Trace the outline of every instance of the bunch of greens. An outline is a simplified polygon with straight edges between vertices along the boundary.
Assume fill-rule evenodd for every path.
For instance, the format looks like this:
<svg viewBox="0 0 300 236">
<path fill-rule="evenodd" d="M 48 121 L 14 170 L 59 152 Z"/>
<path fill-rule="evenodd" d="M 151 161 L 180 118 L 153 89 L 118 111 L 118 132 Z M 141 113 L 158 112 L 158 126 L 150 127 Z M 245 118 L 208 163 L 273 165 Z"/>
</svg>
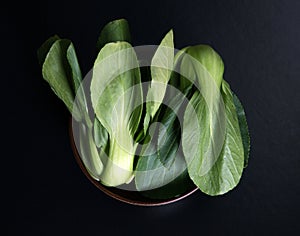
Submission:
<svg viewBox="0 0 300 236">
<path fill-rule="evenodd" d="M 79 150 L 83 163 L 91 176 L 107 186 L 119 186 L 134 180 L 136 190 L 149 197 L 158 198 L 168 198 L 180 195 L 195 185 L 203 192 L 209 195 L 218 195 L 226 193 L 237 185 L 248 162 L 250 146 L 250 139 L 244 110 L 238 98 L 231 90 L 228 83 L 223 79 L 224 65 L 222 59 L 210 46 L 200 45 L 187 47 L 175 53 L 172 30 L 167 33 L 156 50 L 149 66 L 142 68 L 132 45 L 127 20 L 121 19 L 108 23 L 103 29 L 97 42 L 98 55 L 95 61 L 88 93 L 82 86 L 82 76 L 72 41 L 55 36 L 48 39 L 38 50 L 38 58 L 42 68 L 43 78 L 47 81 L 54 92 L 65 104 L 78 124 L 80 146 Z M 148 82 L 147 89 L 143 89 L 142 84 Z M 168 89 L 169 85 L 173 87 L 177 93 Z"/>
</svg>

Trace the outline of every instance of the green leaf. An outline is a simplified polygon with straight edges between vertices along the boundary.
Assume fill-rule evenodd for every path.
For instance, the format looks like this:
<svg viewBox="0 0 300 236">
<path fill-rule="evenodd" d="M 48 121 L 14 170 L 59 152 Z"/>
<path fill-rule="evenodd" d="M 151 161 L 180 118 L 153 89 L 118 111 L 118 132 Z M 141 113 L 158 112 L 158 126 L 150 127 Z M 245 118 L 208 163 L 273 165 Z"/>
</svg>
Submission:
<svg viewBox="0 0 300 236">
<path fill-rule="evenodd" d="M 93 137 L 91 128 L 90 128 L 83 123 L 79 123 L 79 132 L 80 156 L 86 168 L 89 173 L 94 179 L 99 180 L 103 169 L 103 165 L 98 152 L 96 145 L 95 145 Z"/>
<path fill-rule="evenodd" d="M 107 144 L 108 140 L 108 132 L 106 130 L 97 118 L 98 117 L 95 117 L 94 124 L 94 137 L 95 143 L 98 148 L 105 148 Z"/>
<path fill-rule="evenodd" d="M 82 81 L 82 76 L 80 68 L 73 43 L 70 43 L 70 44 L 67 50 L 67 59 L 69 63 L 71 80 L 69 79 L 75 95 L 75 100 L 74 102 L 80 111 L 82 118 L 85 122 L 91 129 L 92 125 L 92 121 L 90 120 L 87 102 L 83 84 Z"/>
<path fill-rule="evenodd" d="M 54 43 L 56 41 L 59 39 L 61 39 L 56 35 L 55 35 L 51 37 L 44 42 L 38 50 L 37 53 L 38 60 L 40 65 L 42 66 L 45 60 L 46 56 L 48 53 L 51 47 Z"/>
<path fill-rule="evenodd" d="M 135 52 L 129 43 L 125 42 L 119 42 L 117 43 L 109 43 L 104 46 L 99 53 L 94 65 L 93 76 L 91 84 L 91 96 L 92 104 L 98 119 L 101 123 L 108 131 L 110 134 L 118 128 L 119 123 L 126 123 L 127 127 L 132 135 L 136 132 L 142 109 L 139 105 L 142 103 L 142 89 L 140 83 L 140 76 L 139 67 Z M 122 115 L 120 120 L 118 115 Z M 137 110 L 134 108 L 140 108 Z"/>
<path fill-rule="evenodd" d="M 134 50 L 128 42 L 118 42 L 116 43 L 109 43 L 104 46 L 99 53 L 94 66 L 91 87 L 91 98 L 93 107 L 97 117 L 105 129 L 108 131 L 110 140 L 109 156 L 101 178 L 102 183 L 109 186 L 116 186 L 130 181 L 132 177 L 134 154 L 137 146 L 134 141 L 133 137 L 137 130 L 140 120 L 142 112 L 142 92 L 140 75 L 137 58 Z"/>
<path fill-rule="evenodd" d="M 215 163 L 218 158 L 224 142 L 225 132 L 225 115 L 224 104 L 220 92 L 220 87 L 216 85 L 217 78 L 213 78 L 212 75 L 220 77 L 218 73 L 220 70 L 214 64 L 221 65 L 222 63 L 220 57 L 215 56 L 216 53 L 212 50 L 208 49 L 208 46 L 201 46 L 188 47 L 187 52 L 189 53 L 183 56 L 180 70 L 184 77 L 190 79 L 197 88 L 190 101 L 185 112 L 183 126 L 183 138 L 182 142 L 184 154 L 189 165 L 198 166 L 197 175 L 205 175 Z M 212 64 L 213 59 L 218 60 Z M 192 54 L 195 57 L 192 57 L 188 54 Z"/>
<path fill-rule="evenodd" d="M 147 139 L 138 161 L 135 174 L 135 180 L 136 186 L 139 191 L 144 191 L 142 194 L 148 197 L 159 199 L 163 199 L 177 196 L 187 191 L 192 185 L 187 174 L 185 161 L 180 147 L 181 133 L 180 124 L 178 118 L 180 115 L 180 110 L 185 108 L 184 94 L 179 93 L 168 102 L 169 106 L 161 105 L 161 113 L 155 117 L 155 121 L 150 128 L 151 131 L 153 125 L 155 130 L 150 143 Z"/>
<path fill-rule="evenodd" d="M 69 63 L 67 59 L 67 51 L 69 47 L 71 42 L 65 39 L 61 39 L 55 41 L 51 47 L 45 59 L 42 69 L 42 73 L 44 78 L 49 84 L 51 88 L 58 97 L 64 102 L 68 109 L 72 114 L 74 118 L 78 121 L 81 119 L 81 116 L 77 106 L 73 106 L 74 104 L 75 95 L 70 82 L 72 80 L 70 72 L 70 67 Z"/>
<path fill-rule="evenodd" d="M 159 107 L 163 100 L 166 90 L 167 85 L 173 68 L 174 58 L 174 51 L 173 32 L 171 29 L 162 40 L 153 57 L 151 64 L 151 76 L 152 78 L 150 87 L 147 94 L 146 102 L 146 117 L 144 123 L 145 133 L 147 129 L 150 121 L 155 115 Z"/>
<path fill-rule="evenodd" d="M 70 42 L 70 44 L 67 50 L 67 59 L 69 63 L 70 66 L 72 79 L 71 82 L 74 94 L 76 95 L 78 90 L 80 87 L 82 80 L 82 76 L 79 64 L 77 58 L 77 57 L 73 43 Z"/>
<path fill-rule="evenodd" d="M 237 96 L 233 93 L 233 100 L 236 110 L 239 123 L 240 131 L 243 143 L 244 153 L 244 168 L 246 168 L 248 164 L 250 149 L 250 137 L 247 122 L 245 112 L 243 107 Z"/>
<path fill-rule="evenodd" d="M 177 136 L 176 141 L 171 147 L 174 151 L 172 156 L 165 156 L 170 159 L 165 161 L 169 162 L 167 167 L 162 163 L 156 150 L 155 140 L 149 145 L 145 152 L 146 153 L 152 153 L 152 154 L 139 157 L 135 173 L 135 184 L 138 191 L 141 191 L 141 194 L 150 198 L 159 199 L 165 199 L 175 197 L 180 195 L 184 193 L 193 187 L 193 185 L 187 174 L 186 165 L 184 158 L 182 153 L 177 145 L 180 140 L 180 136 Z M 162 150 L 160 154 L 162 154 Z"/>
<path fill-rule="evenodd" d="M 172 157 L 173 161 L 168 167 L 164 166 L 159 157 L 159 155 L 156 149 L 156 140 L 151 142 L 145 150 L 144 155 L 139 157 L 135 173 L 135 181 L 136 187 L 138 191 L 146 191 L 150 190 L 157 189 L 164 187 L 171 183 L 178 178 L 185 172 L 186 168 L 186 164 L 183 156 L 181 152 L 176 152 L 178 150 L 178 146 L 174 145 L 172 147 L 176 153 L 176 157 Z M 174 196 L 180 194 L 180 192 L 173 193 L 169 193 Z M 178 186 L 178 188 L 182 189 L 182 186 Z M 155 197 L 160 198 L 159 195 Z M 146 154 L 149 153 L 149 155 Z"/>
<path fill-rule="evenodd" d="M 125 41 L 131 44 L 131 39 L 129 27 L 127 20 L 123 19 L 119 19 L 108 23 L 109 24 L 105 25 L 101 32 L 97 42 L 97 47 L 99 51 L 105 44 L 112 42 L 123 41 Z"/>
<path fill-rule="evenodd" d="M 56 35 L 46 41 L 41 47 L 38 52 L 38 55 L 40 62 L 44 62 L 42 71 L 44 79 L 48 82 L 54 92 L 65 104 L 76 120 L 81 122 L 79 125 L 79 148 L 80 156 L 86 168 L 92 177 L 99 180 L 103 167 L 102 163 L 99 156 L 98 151 L 94 142 L 91 129 L 92 125 L 88 113 L 86 98 L 83 88 L 81 85 L 82 77 L 75 50 L 73 45 L 70 40 L 64 39 L 59 39 Z"/>
<path fill-rule="evenodd" d="M 195 188 L 195 186 L 189 177 L 187 170 L 185 170 L 185 171 L 172 181 L 169 183 L 161 187 L 150 190 L 140 192 L 142 195 L 152 199 L 168 199 L 176 197 L 178 197 L 183 194 Z"/>
<path fill-rule="evenodd" d="M 176 156 L 176 154 L 178 150 L 180 142 L 180 139 L 177 138 L 180 137 L 181 128 L 180 130 L 180 124 L 176 119 L 176 113 L 172 112 L 170 108 L 169 108 L 165 110 L 164 114 L 165 114 L 161 121 L 162 125 L 159 127 L 158 134 L 158 145 L 157 143 L 158 148 L 157 153 L 158 157 L 162 163 L 162 164 L 168 168 L 172 165 Z"/>
<path fill-rule="evenodd" d="M 199 169 L 201 168 L 201 164 L 196 157 L 193 161 L 188 160 L 188 168 L 189 174 L 194 183 L 198 186 L 201 191 L 211 196 L 224 194 L 234 188 L 238 183 L 242 174 L 244 163 L 244 154 L 243 145 L 236 112 L 231 91 L 228 84 L 223 79 L 222 86 L 222 96 L 224 103 L 226 115 L 225 136 L 225 140 L 220 154 L 214 165 L 210 168 L 206 174 L 199 174 Z M 197 98 L 196 104 L 200 107 L 203 100 L 200 94 L 196 94 Z M 185 155 L 188 150 L 183 148 Z M 205 105 L 202 111 L 205 112 Z M 184 129 L 187 124 L 184 124 Z"/>
<path fill-rule="evenodd" d="M 191 91 L 190 87 L 181 92 L 177 91 L 175 95 L 172 90 L 168 90 L 166 94 L 167 99 L 166 100 L 166 105 L 162 104 L 161 115 L 160 113 L 158 121 L 161 124 L 158 129 L 157 149 L 158 157 L 161 160 L 162 164 L 168 168 L 173 162 L 179 147 L 181 138 L 181 125 L 179 121 L 183 119 L 183 114 L 187 104 L 187 97 L 189 97 Z M 173 96 L 171 98 L 170 92 Z"/>
<path fill-rule="evenodd" d="M 222 82 L 224 70 L 224 65 L 222 60 L 218 53 L 208 45 L 195 45 L 197 46 L 192 46 L 188 48 L 187 47 L 186 53 L 196 60 L 190 60 L 187 62 L 192 64 L 190 65 L 196 68 L 199 66 L 199 62 L 206 70 L 201 71 L 201 74 L 208 72 L 215 83 L 217 88 L 220 88 Z M 201 81 L 201 77 L 199 73 L 197 77 L 197 81 L 201 87 L 205 84 Z M 183 62 L 183 67 L 186 66 Z M 187 59 L 187 57 L 184 58 Z"/>
<path fill-rule="evenodd" d="M 190 87 L 191 83 L 190 81 L 180 74 L 179 75 L 180 70 L 180 66 L 183 58 L 186 53 L 186 52 L 189 47 L 186 47 L 176 52 L 174 59 L 174 68 L 172 72 L 170 77 L 169 84 L 182 92 L 188 87 Z M 170 96 L 173 97 L 173 95 L 174 94 L 170 93 Z"/>
</svg>

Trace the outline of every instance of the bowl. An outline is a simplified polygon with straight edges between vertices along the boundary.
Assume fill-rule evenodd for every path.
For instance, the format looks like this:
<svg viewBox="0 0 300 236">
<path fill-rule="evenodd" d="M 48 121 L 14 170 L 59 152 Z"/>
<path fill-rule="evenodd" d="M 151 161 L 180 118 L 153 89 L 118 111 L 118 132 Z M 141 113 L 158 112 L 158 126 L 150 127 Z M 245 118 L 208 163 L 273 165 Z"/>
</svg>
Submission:
<svg viewBox="0 0 300 236">
<path fill-rule="evenodd" d="M 176 197 L 171 198 L 167 199 L 154 199 L 143 196 L 140 192 L 136 191 L 130 191 L 113 187 L 108 187 L 101 184 L 101 183 L 90 176 L 82 161 L 76 146 L 74 139 L 72 125 L 72 119 L 70 119 L 69 126 L 69 132 L 71 147 L 74 154 L 75 159 L 81 170 L 91 183 L 104 193 L 113 198 L 122 202 L 129 204 L 140 206 L 159 206 L 168 204 L 176 202 L 183 199 L 187 197 L 199 189 L 195 186 L 193 186 L 184 193 Z"/>
</svg>

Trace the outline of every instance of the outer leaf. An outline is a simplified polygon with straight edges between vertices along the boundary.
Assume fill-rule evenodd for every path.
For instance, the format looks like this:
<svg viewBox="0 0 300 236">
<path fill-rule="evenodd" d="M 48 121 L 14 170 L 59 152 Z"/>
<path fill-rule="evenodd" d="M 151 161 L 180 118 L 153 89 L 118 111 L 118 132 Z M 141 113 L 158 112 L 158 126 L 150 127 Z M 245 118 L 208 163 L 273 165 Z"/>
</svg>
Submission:
<svg viewBox="0 0 300 236">
<path fill-rule="evenodd" d="M 80 150 L 79 150 L 81 155 L 80 156 L 86 168 L 92 177 L 98 180 L 99 180 L 103 169 L 103 165 L 99 156 L 98 151 L 93 139 L 92 130 L 88 127 L 83 124 L 85 123 L 80 123 L 79 126 L 79 136 Z"/>
<path fill-rule="evenodd" d="M 124 19 L 119 19 L 108 23 L 102 30 L 100 34 L 99 38 L 97 42 L 97 47 L 99 51 L 106 43 L 121 41 L 125 41 L 131 43 L 131 39 L 129 27 L 128 22 Z"/>
<path fill-rule="evenodd" d="M 224 66 L 223 62 L 221 58 L 216 51 L 213 50 L 210 46 L 206 45 L 195 45 L 197 46 L 192 46 L 188 48 L 186 52 L 192 57 L 196 59 L 205 68 L 210 75 L 211 79 L 212 77 L 216 84 L 216 88 L 220 88 L 222 82 L 224 70 Z M 197 68 L 198 64 L 195 64 L 193 60 L 192 65 Z M 203 86 L 202 82 L 198 81 L 200 84 L 200 86 Z M 200 75 L 197 80 L 201 79 Z M 202 71 L 203 74 L 206 71 Z"/>
<path fill-rule="evenodd" d="M 183 56 L 181 67 L 181 72 L 183 76 L 189 79 L 198 87 L 199 91 L 196 91 L 187 107 L 184 118 L 183 135 L 183 150 L 188 164 L 196 162 L 198 167 L 198 175 L 205 175 L 216 162 L 222 149 L 225 133 L 225 114 L 223 101 L 221 98 L 219 83 L 219 68 L 214 66 L 216 65 L 222 64 L 220 57 L 215 56 L 216 53 L 212 50 L 208 49 L 208 46 L 201 46 L 190 47 L 186 50 L 189 54 Z M 191 53 L 194 57 L 189 56 Z M 215 59 L 217 62 L 212 63 Z M 213 74 L 217 77 L 212 77 Z"/>
<path fill-rule="evenodd" d="M 108 134 L 107 132 L 100 122 L 97 118 L 98 117 L 95 117 L 94 124 L 94 135 L 95 143 L 98 148 L 105 148 L 107 144 L 108 140 Z"/>
<path fill-rule="evenodd" d="M 156 126 L 157 135 L 153 135 L 151 141 L 143 151 L 141 156 L 138 161 L 135 176 L 136 188 L 141 191 L 150 190 L 143 193 L 146 196 L 154 198 L 162 198 L 173 197 L 182 193 L 191 187 L 186 171 L 186 164 L 180 148 L 181 133 L 180 124 L 176 116 L 180 114 L 180 110 L 184 109 L 185 101 L 182 94 L 179 94 L 172 99 L 172 101 L 168 103 L 170 107 L 161 106 L 162 113 L 160 113 L 157 120 L 155 117 L 155 122 L 159 122 L 160 126 Z"/>
<path fill-rule="evenodd" d="M 92 82 L 91 83 L 91 96 L 92 104 L 98 119 L 101 123 L 108 131 L 110 134 L 118 128 L 119 123 L 123 123 L 127 125 L 132 136 L 136 131 L 142 108 L 139 106 L 142 102 L 142 89 L 140 85 L 140 74 L 138 66 L 138 62 L 134 50 L 129 43 L 123 42 L 119 42 L 117 43 L 109 43 L 105 45 L 99 53 L 94 66 Z M 137 110 L 134 108 L 140 108 Z"/>
<path fill-rule="evenodd" d="M 156 140 L 150 144 L 144 153 L 151 153 L 153 154 L 142 156 L 140 157 L 136 168 L 135 174 L 135 178 L 136 188 L 140 191 L 145 191 L 160 188 L 165 186 L 173 181 L 177 178 L 182 174 L 183 174 L 186 169 L 186 164 L 184 158 L 180 152 L 176 152 L 176 156 L 172 164 L 167 167 L 163 165 L 158 156 L 156 149 Z M 171 147 L 177 151 L 178 146 L 174 145 Z"/>
<path fill-rule="evenodd" d="M 140 83 L 140 73 L 138 67 L 138 62 L 134 51 L 130 44 L 126 42 L 120 42 L 116 43 L 107 43 L 101 50 L 94 65 L 93 76 L 91 84 L 91 98 L 93 107 L 97 117 L 103 126 L 108 131 L 110 138 L 110 145 L 109 156 L 107 164 L 101 177 L 101 181 L 105 184 L 111 186 L 116 186 L 128 182 L 132 176 L 133 162 L 136 145 L 134 142 L 133 137 L 136 131 L 141 117 L 142 107 L 138 105 L 142 103 L 142 89 Z"/>
<path fill-rule="evenodd" d="M 80 87 L 82 80 L 82 76 L 79 64 L 77 58 L 75 50 L 73 43 L 70 42 L 69 47 L 68 47 L 66 56 L 70 66 L 71 71 L 72 79 L 71 81 L 74 93 L 75 95 Z"/>
<path fill-rule="evenodd" d="M 176 114 L 169 109 L 166 109 L 163 117 L 161 123 L 163 124 L 159 127 L 158 134 L 157 148 L 158 147 L 157 153 L 158 157 L 162 163 L 162 164 L 168 168 L 171 166 L 174 161 L 175 157 L 176 159 L 176 154 L 178 150 L 180 142 L 180 133 L 181 131 L 179 122 L 176 119 Z"/>
<path fill-rule="evenodd" d="M 161 123 L 158 129 L 158 133 L 157 148 L 158 157 L 161 161 L 164 166 L 169 167 L 173 162 L 175 158 L 180 144 L 181 138 L 181 125 L 179 120 L 183 120 L 183 114 L 186 108 L 187 102 L 187 97 L 189 97 L 191 91 L 190 87 L 185 89 L 185 91 L 174 94 L 172 90 L 167 91 L 166 95 L 169 99 L 166 100 L 167 107 L 163 104 L 161 114 L 159 114 L 159 120 L 157 121 Z M 173 96 L 172 98 L 170 92 Z"/>
<path fill-rule="evenodd" d="M 222 95 L 224 102 L 226 114 L 226 130 L 225 141 L 221 152 L 219 157 L 216 162 L 210 170 L 204 175 L 199 175 L 199 163 L 196 159 L 190 162 L 188 168 L 189 174 L 194 183 L 200 188 L 200 190 L 209 195 L 218 195 L 223 194 L 229 191 L 235 187 L 238 183 L 241 177 L 243 169 L 244 163 L 244 154 L 242 141 L 240 133 L 238 121 L 232 95 L 228 84 L 224 80 L 222 83 Z"/>
<path fill-rule="evenodd" d="M 243 143 L 244 153 L 244 168 L 246 168 L 248 164 L 250 149 L 250 137 L 247 122 L 245 112 L 243 107 L 241 103 L 236 95 L 232 93 L 233 95 L 233 100 L 236 110 L 239 123 L 240 131 Z"/>
<path fill-rule="evenodd" d="M 177 89 L 169 90 L 168 91 L 165 96 L 165 99 L 169 99 L 169 100 L 175 97 L 177 93 L 177 91 L 175 90 L 178 90 L 186 94 L 187 91 L 185 90 L 188 88 L 192 89 L 191 82 L 184 77 L 185 76 L 180 75 L 179 70 L 180 72 L 180 66 L 182 62 L 182 60 L 186 54 L 186 52 L 189 47 L 187 47 L 180 50 L 175 54 L 174 61 L 174 65 L 173 70 L 170 77 L 169 84 L 171 86 Z"/>
<path fill-rule="evenodd" d="M 187 170 L 186 170 L 174 180 L 171 182 L 159 188 L 154 189 L 147 191 L 142 191 L 141 194 L 149 198 L 156 199 L 168 199 L 179 196 L 194 188 L 195 188 L 195 186 L 189 177 Z"/>
<path fill-rule="evenodd" d="M 56 41 L 59 39 L 61 39 L 56 35 L 53 36 L 46 40 L 38 50 L 37 53 L 38 60 L 40 65 L 42 66 L 42 64 L 43 64 L 47 54 L 48 54 L 49 51 L 51 47 L 54 43 Z"/>
<path fill-rule="evenodd" d="M 150 87 L 148 91 L 146 101 L 147 99 L 146 110 L 146 116 L 144 126 L 145 124 L 145 132 L 147 129 L 151 118 L 152 120 L 156 113 L 164 97 L 166 91 L 166 87 L 170 77 L 173 68 L 174 58 L 174 51 L 173 32 L 174 31 L 170 30 L 163 39 L 153 57 L 151 64 L 151 73 L 152 79 Z"/>
<path fill-rule="evenodd" d="M 75 99 L 74 103 L 79 110 L 81 114 L 82 119 L 89 128 L 93 127 L 92 126 L 92 122 L 90 119 L 88 112 L 88 107 L 85 93 L 84 88 L 82 82 L 82 76 L 80 68 L 73 43 L 70 42 L 70 44 L 67 50 L 66 54 L 69 65 L 69 71 L 70 69 L 69 75 L 71 78 L 69 80 L 73 90 L 73 92 L 75 95 Z"/>
<path fill-rule="evenodd" d="M 103 166 L 93 139 L 91 128 L 92 124 L 88 115 L 87 105 L 84 91 L 81 85 L 82 76 L 74 47 L 70 40 L 62 39 L 61 41 L 56 35 L 46 41 L 38 51 L 38 55 L 41 62 L 44 61 L 43 68 L 43 74 L 44 78 L 50 85 L 52 89 L 63 101 L 76 120 L 81 122 L 79 125 L 79 138 L 81 158 L 87 169 L 93 178 L 99 179 Z M 76 94 L 76 100 L 74 99 Z"/>
<path fill-rule="evenodd" d="M 73 111 L 74 93 L 72 87 L 70 84 L 70 80 L 72 79 L 70 75 L 70 65 L 68 64 L 67 55 L 66 57 L 67 50 L 70 44 L 69 40 L 62 39 L 56 41 L 52 46 L 49 51 L 45 59 L 42 70 L 43 76 L 57 96 L 63 101 L 76 120 L 80 120 L 81 116 L 76 106 L 75 105 Z"/>
</svg>

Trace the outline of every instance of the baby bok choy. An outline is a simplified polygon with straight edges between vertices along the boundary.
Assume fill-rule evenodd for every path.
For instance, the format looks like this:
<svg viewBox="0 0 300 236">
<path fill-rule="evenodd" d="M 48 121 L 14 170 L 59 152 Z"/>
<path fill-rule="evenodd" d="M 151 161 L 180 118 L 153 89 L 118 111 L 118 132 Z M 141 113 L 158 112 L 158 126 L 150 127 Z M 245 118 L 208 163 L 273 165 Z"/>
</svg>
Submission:
<svg viewBox="0 0 300 236">
<path fill-rule="evenodd" d="M 57 36 L 53 36 L 44 43 L 38 51 L 38 57 L 39 61 L 42 66 L 42 73 L 43 77 L 48 83 L 54 92 L 64 103 L 76 121 L 80 122 L 79 129 L 79 139 L 81 140 L 80 145 L 80 153 L 83 161 L 88 171 L 95 179 L 99 179 L 101 173 L 103 168 L 103 165 L 99 157 L 99 153 L 95 145 L 92 133 L 92 123 L 88 115 L 86 99 L 83 89 L 81 85 L 82 77 L 74 47 L 71 41 L 67 39 L 61 39 Z"/>
<path fill-rule="evenodd" d="M 101 50 L 96 60 L 93 71 L 93 76 L 91 84 L 91 100 L 97 117 L 103 126 L 109 132 L 109 154 L 106 161 L 106 165 L 101 176 L 101 182 L 106 185 L 111 186 L 116 186 L 130 181 L 133 176 L 133 166 L 135 151 L 137 146 L 133 138 L 141 118 L 142 110 L 141 102 L 142 100 L 142 93 L 140 73 L 136 56 L 134 50 L 129 43 L 125 42 L 107 43 Z"/>
<path fill-rule="evenodd" d="M 250 138 L 244 108 L 236 95 L 232 92 L 228 83 L 224 79 L 224 64 L 219 54 L 211 47 L 207 45 L 189 46 L 176 52 L 174 48 L 174 37 L 172 29 L 165 35 L 153 54 L 150 65 L 141 68 L 137 51 L 132 46 L 128 23 L 124 18 L 107 23 L 101 32 L 96 45 L 97 55 L 93 67 L 91 80 L 87 84 L 88 90 L 84 89 L 80 68 L 72 41 L 54 36 L 48 39 L 38 51 L 38 58 L 42 68 L 42 75 L 56 95 L 63 101 L 78 125 L 79 144 L 77 148 L 84 165 L 90 176 L 107 186 L 114 187 L 132 182 L 136 191 L 149 198 L 163 199 L 179 196 L 196 186 L 205 194 L 213 196 L 223 194 L 233 189 L 240 181 L 243 170 L 248 164 L 250 145 Z M 147 85 L 143 87 L 145 80 Z"/>
<path fill-rule="evenodd" d="M 203 44 L 198 46 L 190 47 L 181 65 L 182 70 L 189 70 L 189 76 L 195 79 L 195 83 L 199 85 L 200 89 L 194 93 L 188 105 L 184 116 L 182 145 L 184 154 L 187 161 L 189 174 L 194 183 L 204 192 L 210 195 L 216 195 L 225 193 L 237 185 L 242 173 L 244 160 L 244 152 L 236 111 L 233 102 L 232 94 L 228 85 L 223 79 L 224 66 L 221 57 L 210 47 Z M 195 112 L 196 118 L 192 116 L 191 112 Z"/>
</svg>

